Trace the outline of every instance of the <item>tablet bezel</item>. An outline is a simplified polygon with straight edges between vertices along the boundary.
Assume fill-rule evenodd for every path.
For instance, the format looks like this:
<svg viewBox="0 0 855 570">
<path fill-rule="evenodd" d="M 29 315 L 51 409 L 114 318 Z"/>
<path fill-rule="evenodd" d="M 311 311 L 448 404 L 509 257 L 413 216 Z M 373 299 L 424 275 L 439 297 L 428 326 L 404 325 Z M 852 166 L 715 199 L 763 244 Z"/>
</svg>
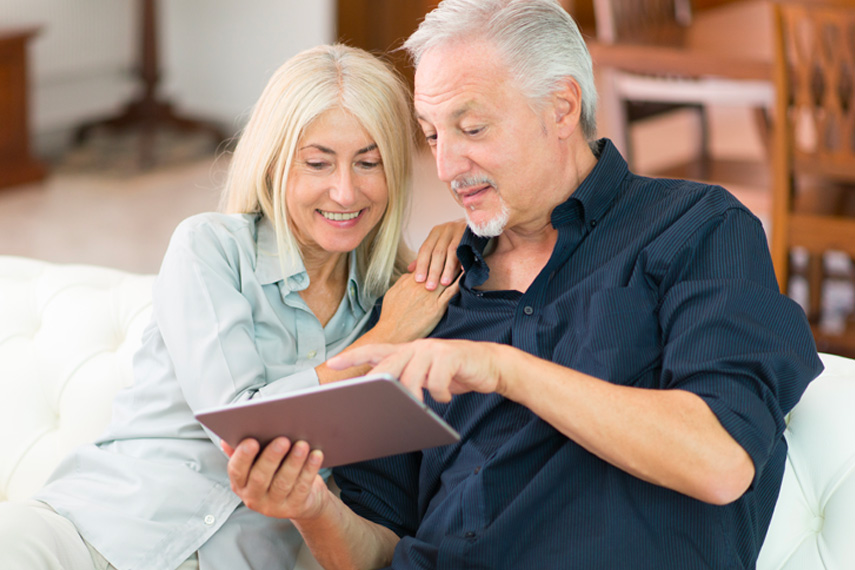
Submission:
<svg viewBox="0 0 855 570">
<path fill-rule="evenodd" d="M 314 448 L 324 451 L 324 467 L 331 467 L 454 443 L 459 440 L 459 434 L 393 377 L 387 374 L 373 374 L 305 389 L 269 398 L 261 398 L 199 411 L 195 416 L 200 423 L 233 447 L 246 438 L 256 438 L 263 447 L 277 436 L 285 436 L 294 441 L 305 440 Z"/>
</svg>

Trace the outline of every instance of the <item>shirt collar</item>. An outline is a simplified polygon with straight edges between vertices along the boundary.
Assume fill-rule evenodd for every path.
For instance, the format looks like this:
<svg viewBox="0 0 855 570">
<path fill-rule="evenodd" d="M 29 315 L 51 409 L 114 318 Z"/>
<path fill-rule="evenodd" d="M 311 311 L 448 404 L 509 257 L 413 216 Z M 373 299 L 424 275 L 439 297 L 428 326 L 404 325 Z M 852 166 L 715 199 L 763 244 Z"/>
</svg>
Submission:
<svg viewBox="0 0 855 570">
<path fill-rule="evenodd" d="M 580 218 L 585 227 L 590 229 L 605 215 L 620 192 L 621 182 L 629 172 L 627 164 L 611 141 L 605 138 L 596 141 L 594 153 L 598 160 L 593 169 L 572 194 L 569 199 L 555 208 L 552 213 L 551 220 L 553 227 L 558 228 Z"/>
<path fill-rule="evenodd" d="M 560 228 L 580 219 L 586 228 L 590 229 L 605 215 L 620 192 L 621 182 L 629 172 L 626 162 L 609 139 L 604 138 L 596 141 L 594 153 L 598 160 L 591 172 L 566 201 L 556 206 L 551 215 L 551 222 L 554 228 Z M 491 239 L 478 237 L 467 228 L 457 250 L 457 254 L 465 272 L 471 274 L 470 286 L 476 286 L 486 281 L 489 271 L 484 261 L 484 250 Z"/>
<path fill-rule="evenodd" d="M 265 285 L 279 282 L 279 286 L 283 297 L 292 292 L 302 291 L 309 286 L 309 278 L 302 259 L 299 255 L 293 256 L 285 260 L 284 267 L 279 258 L 275 229 L 269 219 L 260 215 L 256 220 L 257 243 L 256 264 L 256 274 L 260 284 Z M 358 274 L 356 252 L 349 252 L 349 272 L 346 293 L 352 312 L 358 308 L 365 312 L 375 302 L 362 294 Z"/>
</svg>

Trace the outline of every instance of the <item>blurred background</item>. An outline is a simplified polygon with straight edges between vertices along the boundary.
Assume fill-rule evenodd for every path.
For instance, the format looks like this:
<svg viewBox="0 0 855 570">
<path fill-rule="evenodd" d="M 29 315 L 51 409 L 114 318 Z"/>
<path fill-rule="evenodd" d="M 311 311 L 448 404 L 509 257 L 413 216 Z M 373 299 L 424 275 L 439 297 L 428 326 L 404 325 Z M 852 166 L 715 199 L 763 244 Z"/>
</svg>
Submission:
<svg viewBox="0 0 855 570">
<path fill-rule="evenodd" d="M 387 56 L 411 82 L 412 72 L 403 55 L 395 51 L 437 0 L 257 0 L 0 0 L 0 254 L 29 256 L 49 261 L 106 265 L 130 271 L 155 273 L 175 225 L 189 215 L 216 209 L 233 137 L 239 132 L 272 72 L 290 56 L 310 46 L 340 40 Z M 768 174 L 768 147 L 748 105 L 709 104 L 700 123 L 696 109 L 679 107 L 633 122 L 624 146 L 632 147 L 632 168 L 641 173 L 694 177 L 678 169 L 702 149 L 715 157 L 758 163 L 761 175 L 746 183 L 726 184 L 769 228 L 771 193 Z M 415 191 L 404 239 L 416 249 L 434 224 L 460 217 L 460 211 L 436 176 L 430 155 L 422 150 L 416 157 Z M 592 46 L 605 43 L 595 17 L 595 4 L 622 0 L 562 0 L 562 4 L 576 19 Z M 601 101 L 613 86 L 598 59 L 608 53 L 592 49 Z M 618 139 L 617 120 L 600 106 L 599 135 Z M 827 301 L 840 306 L 833 314 L 847 314 L 852 304 L 851 287 Z M 705 9 L 740 3 L 744 0 L 695 0 L 692 5 Z M 790 295 L 805 297 L 797 282 Z"/>
<path fill-rule="evenodd" d="M 0 0 L 0 254 L 27 256 L 54 262 L 95 264 L 144 273 L 156 272 L 175 225 L 189 215 L 216 209 L 232 145 L 272 72 L 293 54 L 316 44 L 343 41 L 389 58 L 411 83 L 412 71 L 403 53 L 394 51 L 439 0 L 74 0 Z M 760 218 L 770 236 L 771 215 L 769 112 L 736 96 L 720 104 L 707 98 L 710 89 L 701 88 L 701 103 L 656 104 L 635 116 L 633 97 L 615 78 L 629 69 L 630 91 L 653 76 L 673 75 L 670 67 L 677 62 L 683 75 L 702 75 L 701 66 L 720 76 L 740 75 L 743 62 L 770 89 L 772 49 L 769 3 L 761 0 L 559 0 L 579 24 L 591 50 L 600 97 L 599 134 L 613 139 L 637 173 L 721 182 Z M 423 149 L 417 153 L 412 204 L 404 238 L 416 250 L 434 224 L 461 217 L 459 208 L 436 177 L 430 154 Z M 824 350 L 855 354 L 854 269 L 848 256 L 830 255 L 824 261 L 842 277 L 823 288 L 814 313 L 835 332 L 852 328 L 852 346 L 840 350 L 823 343 Z M 803 278 L 795 274 L 787 292 L 806 307 L 809 295 Z M 656 93 L 670 100 L 686 86 L 679 77 Z M 642 17 L 663 17 L 662 6 L 668 6 L 666 37 Z M 616 37 L 621 20 L 636 37 Z M 793 268 L 806 266 L 795 250 Z M 749 49 L 759 49 L 760 68 Z"/>
</svg>

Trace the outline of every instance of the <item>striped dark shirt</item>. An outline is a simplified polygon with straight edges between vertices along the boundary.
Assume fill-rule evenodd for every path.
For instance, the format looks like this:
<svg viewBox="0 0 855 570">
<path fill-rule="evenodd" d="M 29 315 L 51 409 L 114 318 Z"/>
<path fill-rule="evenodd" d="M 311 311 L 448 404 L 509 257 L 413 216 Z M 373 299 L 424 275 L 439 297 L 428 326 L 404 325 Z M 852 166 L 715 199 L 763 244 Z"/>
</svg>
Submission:
<svg viewBox="0 0 855 570">
<path fill-rule="evenodd" d="M 640 480 L 594 456 L 522 406 L 496 395 L 464 394 L 443 405 L 427 397 L 428 404 L 463 435 L 458 444 L 336 469 L 343 500 L 360 515 L 389 527 L 402 537 L 395 551 L 393 568 L 636 569 L 752 569 L 773 511 L 785 464 L 784 417 L 822 368 L 802 308 L 778 292 L 762 223 L 723 188 L 691 182 L 635 176 L 609 140 L 602 140 L 596 167 L 567 201 L 554 209 L 551 218 L 559 237 L 551 258 L 527 291 L 478 291 L 490 271 L 482 255 L 487 241 L 467 233 L 457 251 L 465 269 L 461 290 L 432 336 L 503 343 L 613 383 L 652 389 L 683 389 L 699 394 L 754 461 L 757 477 L 739 501 L 717 507 Z"/>
</svg>

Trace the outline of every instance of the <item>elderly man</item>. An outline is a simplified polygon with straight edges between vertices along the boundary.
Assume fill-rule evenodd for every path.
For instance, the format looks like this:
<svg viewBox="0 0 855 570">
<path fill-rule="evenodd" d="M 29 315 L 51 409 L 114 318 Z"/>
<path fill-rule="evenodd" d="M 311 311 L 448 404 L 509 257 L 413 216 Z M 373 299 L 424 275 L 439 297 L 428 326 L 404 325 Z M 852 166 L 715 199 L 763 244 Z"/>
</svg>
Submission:
<svg viewBox="0 0 855 570">
<path fill-rule="evenodd" d="M 802 309 L 778 292 L 761 222 L 724 189 L 692 182 L 643 178 L 633 174 L 609 140 L 595 140 L 595 94 L 590 57 L 573 20 L 553 0 L 444 0 L 405 44 L 416 64 L 414 110 L 436 160 L 437 171 L 466 212 L 469 228 L 457 251 L 464 269 L 459 293 L 430 339 L 409 344 L 362 347 L 328 362 L 338 368 L 367 363 L 396 375 L 462 434 L 458 444 L 337 469 L 342 501 L 329 492 L 317 474 L 323 455 L 303 442 L 276 441 L 259 454 L 255 441 L 242 442 L 229 461 L 233 488 L 252 509 L 293 520 L 320 561 L 327 567 L 663 569 L 753 568 L 773 511 L 785 464 L 784 418 L 821 367 Z"/>
</svg>

